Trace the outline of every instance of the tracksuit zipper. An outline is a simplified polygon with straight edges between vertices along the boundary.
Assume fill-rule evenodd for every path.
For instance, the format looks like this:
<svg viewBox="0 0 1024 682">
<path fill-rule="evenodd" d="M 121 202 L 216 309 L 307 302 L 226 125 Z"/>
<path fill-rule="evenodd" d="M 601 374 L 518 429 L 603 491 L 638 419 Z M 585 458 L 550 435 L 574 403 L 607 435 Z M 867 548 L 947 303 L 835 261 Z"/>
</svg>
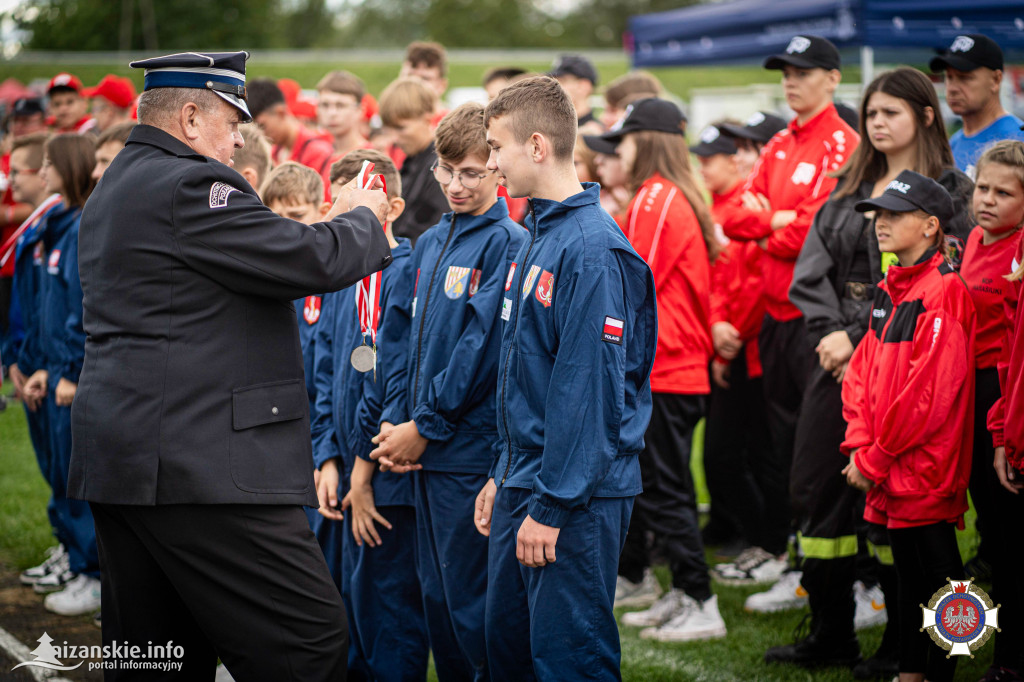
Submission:
<svg viewBox="0 0 1024 682">
<path fill-rule="evenodd" d="M 514 302 L 515 297 L 520 297 L 519 287 L 518 283 L 522 278 L 526 263 L 528 260 L 537 236 L 537 221 L 532 202 L 530 199 L 528 205 L 530 214 L 533 219 L 533 227 L 530 244 L 519 269 L 520 275 L 518 279 L 513 282 L 514 286 L 510 289 L 513 295 L 513 304 L 516 310 L 512 334 L 505 360 L 505 367 L 502 379 L 501 404 L 502 410 L 502 420 L 505 431 L 508 453 L 508 462 L 500 483 L 504 485 L 511 466 L 512 457 L 510 432 L 508 427 L 507 416 L 506 391 L 509 362 L 515 338 L 520 313 L 521 305 Z"/>
<path fill-rule="evenodd" d="M 452 214 L 451 224 L 449 234 L 443 246 L 431 275 L 422 311 L 418 337 L 417 340 L 416 373 L 414 385 L 413 400 L 414 407 L 418 399 L 418 388 L 420 379 L 421 371 L 422 343 L 426 314 L 432 292 L 433 285 L 437 273 L 447 248 L 454 235 L 455 222 L 457 214 Z"/>
</svg>

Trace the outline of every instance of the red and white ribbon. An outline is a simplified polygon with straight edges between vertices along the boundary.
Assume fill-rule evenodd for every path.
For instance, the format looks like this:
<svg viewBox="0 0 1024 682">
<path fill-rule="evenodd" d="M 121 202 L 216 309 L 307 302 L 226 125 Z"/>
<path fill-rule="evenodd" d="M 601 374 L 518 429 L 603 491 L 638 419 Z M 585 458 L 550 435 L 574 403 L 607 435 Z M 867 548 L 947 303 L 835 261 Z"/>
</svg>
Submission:
<svg viewBox="0 0 1024 682">
<path fill-rule="evenodd" d="M 16 249 L 17 241 L 29 228 L 34 228 L 42 218 L 42 215 L 61 202 L 61 196 L 58 194 L 53 194 L 44 200 L 9 238 L 0 248 L 0 267 L 3 267 L 14 253 Z"/>
<path fill-rule="evenodd" d="M 379 323 L 380 313 L 380 303 L 382 272 L 378 271 L 362 279 L 357 287 L 356 294 L 357 310 L 361 332 L 364 338 L 369 333 L 372 345 L 376 346 L 376 335 Z M 377 176 L 371 174 L 375 165 L 368 160 L 363 162 L 362 167 L 357 177 L 357 185 L 363 189 L 369 189 Z M 384 176 L 379 176 L 383 185 L 385 183 Z"/>
</svg>

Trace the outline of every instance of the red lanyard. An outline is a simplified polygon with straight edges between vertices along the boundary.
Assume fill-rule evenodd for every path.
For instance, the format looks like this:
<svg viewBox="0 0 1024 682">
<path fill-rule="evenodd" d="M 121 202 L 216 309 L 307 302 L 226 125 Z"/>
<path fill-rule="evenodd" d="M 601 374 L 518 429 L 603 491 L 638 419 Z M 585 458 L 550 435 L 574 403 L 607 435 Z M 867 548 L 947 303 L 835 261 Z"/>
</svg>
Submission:
<svg viewBox="0 0 1024 682">
<path fill-rule="evenodd" d="M 380 301 L 382 272 L 378 271 L 362 279 L 356 289 L 356 303 L 361 332 L 365 340 L 366 334 L 370 335 L 372 345 L 376 346 L 376 337 L 380 315 Z M 367 189 L 372 185 L 376 176 L 372 175 L 374 164 L 365 160 L 359 174 L 357 184 L 360 188 Z M 384 184 L 386 194 L 386 183 L 384 177 L 380 176 L 382 184 Z M 386 230 L 386 221 L 384 226 Z"/>
</svg>

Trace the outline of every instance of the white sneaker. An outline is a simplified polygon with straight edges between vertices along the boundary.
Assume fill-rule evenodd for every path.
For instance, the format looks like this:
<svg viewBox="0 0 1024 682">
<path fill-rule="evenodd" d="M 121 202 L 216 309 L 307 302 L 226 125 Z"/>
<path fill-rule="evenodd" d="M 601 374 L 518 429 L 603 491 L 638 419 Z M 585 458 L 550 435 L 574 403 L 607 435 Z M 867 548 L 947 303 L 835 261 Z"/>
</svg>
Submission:
<svg viewBox="0 0 1024 682">
<path fill-rule="evenodd" d="M 36 581 L 33 586 L 33 590 L 39 594 L 46 594 L 62 590 L 79 575 L 71 571 L 69 567 L 62 565 L 59 569 L 52 572 Z"/>
<path fill-rule="evenodd" d="M 712 568 L 712 575 L 715 579 L 724 584 L 742 584 L 771 583 L 779 580 L 788 567 L 785 553 L 777 557 L 758 547 L 752 547 L 745 550 L 737 557 L 735 562 L 719 564 Z"/>
<path fill-rule="evenodd" d="M 69 558 L 67 553 L 63 544 L 59 544 L 46 550 L 47 558 L 40 564 L 25 570 L 20 574 L 19 579 L 21 584 L 29 586 L 35 585 L 38 581 L 53 573 L 61 573 L 69 569 Z"/>
<path fill-rule="evenodd" d="M 801 586 L 802 571 L 787 571 L 768 591 L 752 594 L 745 600 L 744 609 L 751 612 L 770 613 L 786 610 L 803 608 L 808 602 L 808 592 Z"/>
<path fill-rule="evenodd" d="M 67 616 L 75 616 L 91 613 L 100 608 L 100 580 L 80 573 L 76 578 L 69 583 L 63 591 L 48 595 L 44 601 L 44 607 L 51 612 Z"/>
<path fill-rule="evenodd" d="M 652 627 L 641 631 L 640 637 L 644 639 L 652 639 L 665 642 L 672 642 L 717 639 L 726 636 L 727 632 L 725 623 L 720 614 L 716 594 L 701 604 L 690 596 L 684 595 L 684 608 L 682 612 L 659 628 Z"/>
<path fill-rule="evenodd" d="M 625 613 L 622 617 L 622 624 L 639 627 L 659 627 L 681 613 L 684 607 L 684 590 L 673 588 L 663 595 L 647 610 Z"/>
<path fill-rule="evenodd" d="M 644 573 L 642 580 L 636 584 L 621 576 L 617 577 L 614 603 L 614 607 L 649 607 L 657 600 L 662 593 L 660 585 L 652 570 L 648 568 Z"/>
<path fill-rule="evenodd" d="M 854 623 L 856 631 L 887 623 L 887 614 L 884 594 L 878 585 L 868 588 L 859 580 L 854 583 L 854 595 L 856 606 Z"/>
</svg>

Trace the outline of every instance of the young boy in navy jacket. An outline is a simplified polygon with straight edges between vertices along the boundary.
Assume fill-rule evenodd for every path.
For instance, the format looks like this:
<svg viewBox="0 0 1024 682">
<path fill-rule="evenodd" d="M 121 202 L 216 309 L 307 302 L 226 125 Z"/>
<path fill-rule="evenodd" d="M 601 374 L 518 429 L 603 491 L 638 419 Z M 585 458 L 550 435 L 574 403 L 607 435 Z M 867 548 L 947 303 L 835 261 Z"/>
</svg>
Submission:
<svg viewBox="0 0 1024 682">
<path fill-rule="evenodd" d="M 611 217 L 600 208 L 597 184 L 580 185 L 573 166 L 577 113 L 555 80 L 540 76 L 509 85 L 487 108 L 489 168 L 499 174 L 511 197 L 530 196 L 529 240 L 514 258 L 504 281 L 498 396 L 499 457 L 477 499 L 476 524 L 490 540 L 486 636 L 492 679 L 619 679 L 620 657 L 618 632 L 612 609 L 618 563 L 634 499 L 641 490 L 638 456 L 651 413 L 650 381 L 657 336 L 654 279 L 646 263 L 639 257 Z"/>
<path fill-rule="evenodd" d="M 500 315 L 509 263 L 526 239 L 526 231 L 508 218 L 507 204 L 497 196 L 497 174 L 486 167 L 488 155 L 482 106 L 468 102 L 444 117 L 434 136 L 438 160 L 432 171 L 452 210 L 419 238 L 410 267 L 415 279 L 409 294 L 411 323 L 405 413 L 384 425 L 377 441 L 380 447 L 371 454 L 385 470 L 408 471 L 416 467 L 416 501 L 418 564 L 431 647 L 440 679 L 486 679 L 487 655 L 484 644 L 484 612 L 488 578 L 487 539 L 475 532 L 472 513 L 477 492 L 486 484 L 498 438 L 495 409 L 500 335 Z"/>
<path fill-rule="evenodd" d="M 409 323 L 403 292 L 411 286 L 411 245 L 408 239 L 394 239 L 390 226 L 404 208 L 399 175 L 390 158 L 376 150 L 353 150 L 331 168 L 332 183 L 347 183 L 359 173 L 364 160 L 374 163 L 374 173 L 384 176 L 390 208 L 385 225 L 394 260 L 382 273 L 378 327 L 365 314 L 372 306 L 359 307 L 359 288 L 373 283 L 366 280 L 346 289 L 324 295 L 314 338 L 314 378 L 316 402 L 313 414 L 314 458 L 319 471 L 317 477 L 320 512 L 326 523 L 338 523 L 346 510 L 342 537 L 333 537 L 324 554 L 341 555 L 341 589 L 349 614 L 349 671 L 376 681 L 426 679 L 428 645 L 415 562 L 415 518 L 412 480 L 395 473 L 374 473 L 375 466 L 368 456 L 374 446 L 371 441 L 383 424 L 397 418 L 387 408 L 396 395 L 404 395 Z M 355 367 L 360 348 L 377 347 L 376 368 Z M 362 291 L 373 294 L 373 286 Z"/>
</svg>

